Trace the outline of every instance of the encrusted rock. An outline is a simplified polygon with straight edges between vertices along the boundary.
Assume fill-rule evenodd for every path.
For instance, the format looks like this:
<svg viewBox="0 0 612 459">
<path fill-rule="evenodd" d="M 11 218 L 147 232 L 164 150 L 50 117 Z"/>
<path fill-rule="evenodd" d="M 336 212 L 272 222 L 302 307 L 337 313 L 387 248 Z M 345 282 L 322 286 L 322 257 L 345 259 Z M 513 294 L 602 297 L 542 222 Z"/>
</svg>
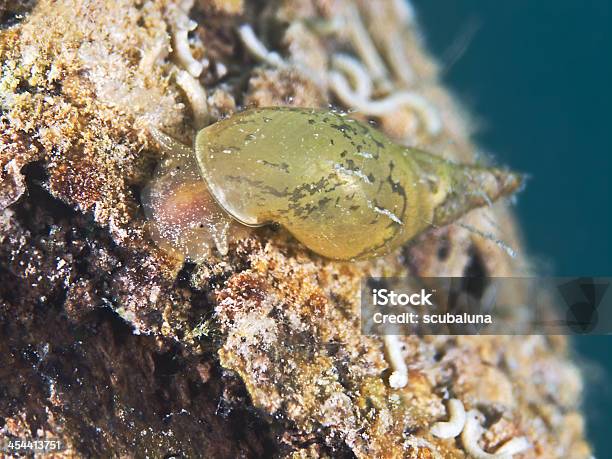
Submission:
<svg viewBox="0 0 612 459">
<path fill-rule="evenodd" d="M 468 214 L 460 223 L 430 232 L 408 247 L 379 260 L 338 264 L 313 255 L 279 228 L 262 228 L 229 249 L 227 258 L 212 258 L 197 266 L 183 264 L 155 246 L 149 235 L 138 196 L 162 154 L 147 132 L 151 125 L 189 144 L 194 134 L 194 115 L 206 114 L 213 121 L 249 104 L 319 106 L 334 103 L 376 124 L 399 141 L 423 146 L 446 157 L 470 162 L 474 152 L 465 118 L 436 78 L 436 66 L 422 49 L 411 15 L 397 1 L 285 0 L 261 8 L 261 2 L 224 0 L 210 2 L 43 0 L 0 3 L 0 438 L 60 438 L 66 446 L 63 456 L 145 456 L 182 455 L 194 457 L 465 457 L 465 444 L 431 436 L 430 425 L 448 418 L 444 401 L 455 397 L 486 420 L 480 447 L 490 452 L 514 437 L 526 437 L 531 447 L 522 457 L 589 457 L 578 406 L 582 380 L 567 355 L 565 339 L 540 337 L 403 337 L 398 340 L 410 382 L 398 390 L 388 386 L 390 368 L 381 338 L 360 334 L 358 291 L 362 276 L 503 276 L 525 273 L 528 267 L 508 204 L 502 203 Z M 350 54 L 363 70 L 359 81 L 334 66 L 334 54 Z M 361 97 L 346 105 L 331 73 L 338 72 Z M 257 42 L 241 40 L 236 28 L 248 22 Z M 181 85 L 180 72 L 189 72 L 191 85 Z M 519 253 L 514 260 L 505 246 Z"/>
</svg>

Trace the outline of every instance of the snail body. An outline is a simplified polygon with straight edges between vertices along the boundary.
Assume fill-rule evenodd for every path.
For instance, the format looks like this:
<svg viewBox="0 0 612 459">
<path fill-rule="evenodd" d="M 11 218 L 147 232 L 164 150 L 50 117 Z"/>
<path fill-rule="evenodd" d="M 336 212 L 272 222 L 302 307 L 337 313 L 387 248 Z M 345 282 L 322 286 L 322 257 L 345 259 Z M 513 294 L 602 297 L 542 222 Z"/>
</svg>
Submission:
<svg viewBox="0 0 612 459">
<path fill-rule="evenodd" d="M 388 253 L 431 227 L 450 223 L 472 208 L 482 206 L 516 189 L 520 183 L 518 175 L 500 170 L 453 163 L 423 151 L 395 144 L 374 128 L 335 111 L 292 108 L 260 108 L 243 111 L 200 130 L 195 139 L 193 151 L 158 133 L 156 137 L 170 152 L 156 173 L 156 177 L 144 193 L 143 203 L 159 239 L 194 261 L 205 256 L 214 242 L 223 254 L 228 243 L 221 241 L 244 231 L 244 227 L 278 223 L 312 251 L 331 259 L 346 260 L 374 257 Z M 174 215 L 177 208 L 183 208 L 182 215 Z"/>
</svg>

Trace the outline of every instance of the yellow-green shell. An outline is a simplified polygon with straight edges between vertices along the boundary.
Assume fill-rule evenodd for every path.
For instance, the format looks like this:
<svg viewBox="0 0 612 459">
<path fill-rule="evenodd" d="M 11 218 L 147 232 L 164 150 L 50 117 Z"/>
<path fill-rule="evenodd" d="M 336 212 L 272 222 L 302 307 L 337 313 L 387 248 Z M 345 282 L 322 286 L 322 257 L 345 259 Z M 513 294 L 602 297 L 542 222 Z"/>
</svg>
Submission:
<svg viewBox="0 0 612 459">
<path fill-rule="evenodd" d="M 332 259 L 353 259 L 382 255 L 403 244 L 434 224 L 444 224 L 469 210 L 515 188 L 518 183 L 516 176 L 478 167 L 457 165 L 425 152 L 396 145 L 374 128 L 340 112 L 290 108 L 263 108 L 243 111 L 201 130 L 195 139 L 195 152 L 201 173 L 212 195 L 228 214 L 245 225 L 256 226 L 274 222 L 283 226 L 296 238 L 313 251 Z"/>
</svg>

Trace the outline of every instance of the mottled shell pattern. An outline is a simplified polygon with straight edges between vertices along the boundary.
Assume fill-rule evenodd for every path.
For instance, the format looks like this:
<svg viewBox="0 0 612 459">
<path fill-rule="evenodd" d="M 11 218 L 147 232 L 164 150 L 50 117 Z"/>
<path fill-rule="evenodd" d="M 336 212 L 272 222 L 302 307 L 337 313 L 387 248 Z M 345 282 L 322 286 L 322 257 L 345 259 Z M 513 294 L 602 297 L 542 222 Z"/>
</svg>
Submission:
<svg viewBox="0 0 612 459">
<path fill-rule="evenodd" d="M 195 157 L 198 167 L 197 173 L 192 163 L 179 173 L 175 168 L 172 183 L 184 180 L 191 190 L 178 192 L 184 185 L 173 185 L 175 191 L 159 190 L 159 185 L 150 186 L 144 202 L 151 220 L 160 222 L 160 201 L 178 193 L 187 193 L 199 203 L 186 200 L 190 212 L 190 231 L 223 227 L 225 232 L 237 222 L 249 226 L 278 223 L 312 251 L 331 259 L 348 260 L 380 256 L 395 249 L 429 228 L 449 223 L 474 207 L 482 206 L 516 189 L 520 183 L 519 176 L 501 170 L 453 163 L 423 151 L 395 144 L 373 127 L 355 120 L 344 113 L 326 110 L 275 107 L 245 110 L 200 130 L 195 139 Z M 165 159 L 171 163 L 190 163 L 193 153 L 185 147 L 170 146 L 171 158 L 181 157 L 180 161 Z M 157 180 L 167 180 L 173 169 L 165 166 L 158 171 Z M 223 210 L 215 208 L 208 197 L 194 196 L 194 185 L 198 189 L 195 194 L 206 194 L 206 188 Z M 176 247 L 185 231 L 181 230 L 170 244 Z M 166 222 L 167 232 L 173 232 L 172 225 Z M 157 195 L 152 198 L 151 188 L 157 188 Z M 232 218 L 219 217 L 221 211 Z M 178 249 L 190 258 L 189 251 Z M 151 212 L 151 207 L 157 207 L 158 212 Z M 198 185 L 197 174 L 203 178 Z"/>
</svg>

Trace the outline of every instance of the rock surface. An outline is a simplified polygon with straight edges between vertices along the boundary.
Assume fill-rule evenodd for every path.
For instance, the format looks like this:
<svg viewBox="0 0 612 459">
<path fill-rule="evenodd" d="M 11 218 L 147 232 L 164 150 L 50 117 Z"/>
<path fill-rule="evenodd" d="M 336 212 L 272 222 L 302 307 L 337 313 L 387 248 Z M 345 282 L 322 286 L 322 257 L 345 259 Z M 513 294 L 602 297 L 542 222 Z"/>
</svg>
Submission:
<svg viewBox="0 0 612 459">
<path fill-rule="evenodd" d="M 288 0 L 268 3 L 234 0 L 188 2 L 125 0 L 27 0 L 0 4 L 0 438 L 60 438 L 67 445 L 63 457 L 95 456 L 280 457 L 467 457 L 461 439 L 440 440 L 429 433 L 431 424 L 447 418 L 445 399 L 456 398 L 485 417 L 480 447 L 490 452 L 512 438 L 524 435 L 532 446 L 521 458 L 589 457 L 579 405 L 582 378 L 569 360 L 566 340 L 552 337 L 407 337 L 400 339 L 411 382 L 401 390 L 388 387 L 389 368 L 382 339 L 360 335 L 357 293 L 362 275 L 501 276 L 530 272 L 510 211 L 504 202 L 469 214 L 462 223 L 434 230 L 403 250 L 379 260 L 355 263 L 332 262 L 312 255 L 281 230 L 264 227 L 230 248 L 230 253 L 197 266 L 174 259 L 155 246 L 148 235 L 138 196 L 162 154 L 147 131 L 155 126 L 188 143 L 201 121 L 212 121 L 248 105 L 338 106 L 357 110 L 356 116 L 373 120 L 394 139 L 463 161 L 474 160 L 466 117 L 436 80 L 437 66 L 424 52 L 410 11 L 399 1 Z M 467 225 L 492 234 L 520 252 L 514 260 L 497 243 L 468 230 Z M 348 99 L 338 84 L 338 72 L 361 97 Z M 250 23 L 264 52 L 238 28 Z M 353 54 L 353 73 L 342 66 L 340 52 Z"/>
</svg>

